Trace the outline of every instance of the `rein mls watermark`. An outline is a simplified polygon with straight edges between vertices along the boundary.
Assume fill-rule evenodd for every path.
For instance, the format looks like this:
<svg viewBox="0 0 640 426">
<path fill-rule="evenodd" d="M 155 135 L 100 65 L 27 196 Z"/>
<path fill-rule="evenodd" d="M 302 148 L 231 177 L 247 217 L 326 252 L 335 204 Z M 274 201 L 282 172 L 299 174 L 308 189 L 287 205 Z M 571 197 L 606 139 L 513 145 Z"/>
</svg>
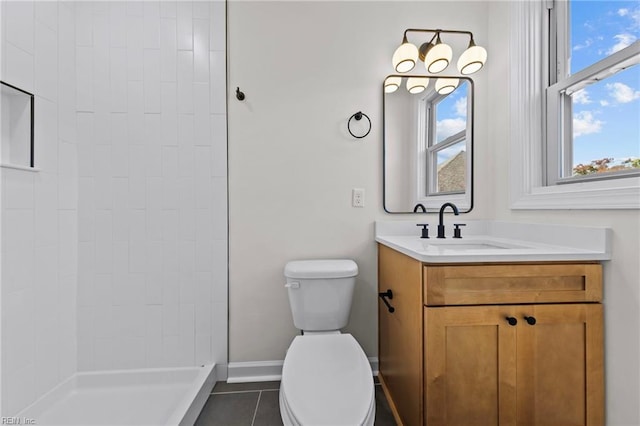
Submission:
<svg viewBox="0 0 640 426">
<path fill-rule="evenodd" d="M 35 420 L 35 419 L 23 417 L 1 417 L 0 420 L 0 424 L 3 425 L 35 425 L 37 424 Z"/>
</svg>

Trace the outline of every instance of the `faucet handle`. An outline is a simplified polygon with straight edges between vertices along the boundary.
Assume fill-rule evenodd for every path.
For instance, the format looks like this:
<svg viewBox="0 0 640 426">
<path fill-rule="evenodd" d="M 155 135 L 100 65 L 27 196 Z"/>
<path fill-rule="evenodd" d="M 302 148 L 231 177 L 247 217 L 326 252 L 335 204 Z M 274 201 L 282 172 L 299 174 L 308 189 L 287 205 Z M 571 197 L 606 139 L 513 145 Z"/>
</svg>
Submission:
<svg viewBox="0 0 640 426">
<path fill-rule="evenodd" d="M 422 226 L 421 234 L 421 238 L 429 239 L 428 230 L 428 224 L 418 224 L 415 226 Z"/>
<path fill-rule="evenodd" d="M 454 224 L 454 234 L 453 238 L 462 238 L 461 234 L 461 230 L 460 227 L 462 226 L 466 226 L 466 224 Z"/>
</svg>

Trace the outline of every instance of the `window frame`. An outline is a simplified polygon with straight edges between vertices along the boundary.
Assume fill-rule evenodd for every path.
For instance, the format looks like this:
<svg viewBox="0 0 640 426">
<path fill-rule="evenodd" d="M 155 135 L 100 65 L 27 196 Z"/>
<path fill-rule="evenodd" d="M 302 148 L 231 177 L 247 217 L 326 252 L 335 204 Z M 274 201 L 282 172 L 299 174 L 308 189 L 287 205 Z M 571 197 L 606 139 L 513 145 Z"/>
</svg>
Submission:
<svg viewBox="0 0 640 426">
<path fill-rule="evenodd" d="M 465 213 L 473 210 L 473 190 L 469 191 L 473 184 L 473 109 L 473 81 L 469 79 L 464 79 L 468 85 L 467 92 L 467 112 L 466 129 L 435 144 L 436 119 L 435 106 L 447 95 L 442 95 L 429 91 L 416 98 L 415 107 L 418 126 L 416 148 L 416 160 L 417 181 L 415 197 L 418 203 L 422 203 L 428 209 L 438 209 L 444 201 L 451 202 L 457 205 L 460 211 Z M 465 139 L 458 136 L 461 134 L 466 137 L 465 144 L 467 155 L 465 185 L 465 191 L 453 192 L 436 192 L 437 178 L 437 152 Z"/>
<path fill-rule="evenodd" d="M 544 30 L 553 28 L 555 15 L 549 12 L 555 6 L 551 0 L 538 0 L 529 2 L 510 2 L 511 34 L 509 45 L 513 65 L 510 69 L 510 100 L 511 122 L 510 133 L 511 147 L 509 172 L 511 180 L 510 201 L 511 209 L 640 209 L 640 176 L 618 176 L 614 179 L 572 179 L 567 183 L 549 185 L 548 176 L 550 171 L 558 165 L 559 158 L 549 161 L 554 145 L 550 142 L 559 120 L 546 122 L 547 118 L 551 112 L 545 99 L 547 88 L 556 83 L 557 73 L 550 64 L 549 53 L 557 54 L 551 46 L 558 45 L 558 38 L 554 38 L 551 31 Z M 558 32 L 557 37 L 566 37 L 566 34 Z"/>
</svg>

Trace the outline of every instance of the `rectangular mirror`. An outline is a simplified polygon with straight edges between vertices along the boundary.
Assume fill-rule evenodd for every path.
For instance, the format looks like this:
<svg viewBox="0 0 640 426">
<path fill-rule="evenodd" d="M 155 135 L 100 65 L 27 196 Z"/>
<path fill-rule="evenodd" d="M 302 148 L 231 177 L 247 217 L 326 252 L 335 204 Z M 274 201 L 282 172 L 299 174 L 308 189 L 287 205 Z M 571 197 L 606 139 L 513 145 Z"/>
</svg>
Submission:
<svg viewBox="0 0 640 426">
<path fill-rule="evenodd" d="M 417 205 L 423 205 L 428 212 L 436 212 L 444 202 L 455 203 L 461 212 L 469 212 L 473 207 L 473 82 L 470 78 L 441 76 L 412 76 L 390 75 L 385 80 L 383 96 L 384 136 L 383 167 L 384 171 L 383 194 L 384 209 L 389 213 L 413 213 Z"/>
</svg>

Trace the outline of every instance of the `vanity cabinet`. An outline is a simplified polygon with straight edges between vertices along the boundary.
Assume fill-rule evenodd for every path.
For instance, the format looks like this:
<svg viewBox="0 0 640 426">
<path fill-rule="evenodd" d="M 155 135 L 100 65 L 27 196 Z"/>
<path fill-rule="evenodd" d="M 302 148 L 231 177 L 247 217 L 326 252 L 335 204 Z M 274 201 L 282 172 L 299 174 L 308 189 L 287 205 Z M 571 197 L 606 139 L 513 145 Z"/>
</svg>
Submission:
<svg viewBox="0 0 640 426">
<path fill-rule="evenodd" d="M 601 265 L 596 262 L 548 263 L 426 264 L 379 244 L 379 292 L 392 290 L 393 298 L 389 302 L 395 309 L 392 314 L 383 303 L 379 303 L 379 368 L 381 381 L 397 419 L 404 425 L 600 425 L 604 424 L 603 354 L 602 280 Z"/>
</svg>

